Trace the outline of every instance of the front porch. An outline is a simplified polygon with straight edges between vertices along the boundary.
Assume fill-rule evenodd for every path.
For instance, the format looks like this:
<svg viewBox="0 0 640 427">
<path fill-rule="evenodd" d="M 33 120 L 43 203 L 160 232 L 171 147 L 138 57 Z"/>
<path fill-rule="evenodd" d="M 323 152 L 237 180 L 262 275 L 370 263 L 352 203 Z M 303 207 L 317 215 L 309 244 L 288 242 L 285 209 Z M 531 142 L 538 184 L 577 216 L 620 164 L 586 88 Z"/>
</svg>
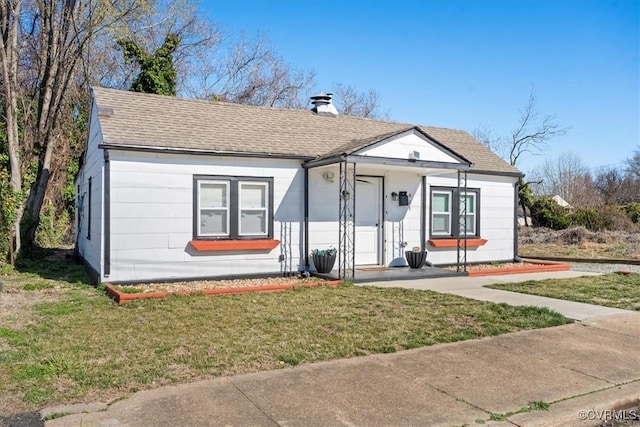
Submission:
<svg viewBox="0 0 640 427">
<path fill-rule="evenodd" d="M 466 276 L 467 272 L 459 271 L 459 272 L 441 268 L 425 266 L 419 269 L 413 269 L 409 267 L 361 266 L 356 266 L 353 273 L 353 277 L 346 279 L 355 283 L 362 283 L 384 281 L 407 280 L 414 280 L 436 278 L 441 277 Z M 313 273 L 314 276 L 329 280 L 337 280 L 341 279 L 339 269 L 335 269 L 327 274 Z"/>
</svg>

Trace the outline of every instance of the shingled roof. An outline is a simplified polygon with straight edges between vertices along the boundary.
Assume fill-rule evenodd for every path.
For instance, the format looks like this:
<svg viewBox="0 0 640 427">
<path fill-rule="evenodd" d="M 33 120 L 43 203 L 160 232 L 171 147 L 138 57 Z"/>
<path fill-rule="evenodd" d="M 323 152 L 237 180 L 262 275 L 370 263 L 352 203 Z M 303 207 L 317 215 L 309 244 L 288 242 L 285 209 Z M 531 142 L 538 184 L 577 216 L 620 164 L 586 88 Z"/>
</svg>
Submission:
<svg viewBox="0 0 640 427">
<path fill-rule="evenodd" d="M 170 97 L 94 87 L 93 94 L 99 112 L 109 112 L 100 115 L 103 143 L 108 146 L 189 150 L 216 153 L 242 153 L 297 157 L 315 159 L 349 146 L 350 151 L 357 149 L 358 145 L 409 129 L 414 125 L 346 116 L 329 117 L 317 115 L 309 110 L 282 109 Z M 518 170 L 504 161 L 464 131 L 426 126 L 418 126 L 423 132 L 448 149 L 473 163 L 472 170 L 519 174 Z"/>
</svg>

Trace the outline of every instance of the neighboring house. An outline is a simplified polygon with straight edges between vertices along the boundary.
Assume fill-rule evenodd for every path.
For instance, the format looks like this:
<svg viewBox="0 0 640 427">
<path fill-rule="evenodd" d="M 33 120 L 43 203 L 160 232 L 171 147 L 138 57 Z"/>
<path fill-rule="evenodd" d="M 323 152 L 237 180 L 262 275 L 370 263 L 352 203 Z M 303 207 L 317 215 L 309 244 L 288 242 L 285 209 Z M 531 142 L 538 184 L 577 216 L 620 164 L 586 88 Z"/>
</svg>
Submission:
<svg viewBox="0 0 640 427">
<path fill-rule="evenodd" d="M 573 209 L 573 206 L 559 195 L 555 195 L 550 198 L 555 201 L 559 206 L 569 209 Z"/>
<path fill-rule="evenodd" d="M 340 277 L 351 277 L 356 265 L 405 266 L 404 251 L 418 246 L 429 251 L 429 260 L 436 265 L 511 260 L 516 256 L 516 181 L 521 174 L 464 131 L 381 121 L 337 115 L 329 94 L 313 97 L 312 111 L 269 108 L 174 98 L 94 87 L 87 147 L 77 179 L 78 202 L 76 251 L 99 281 L 117 282 L 315 271 L 308 254 L 314 248 L 338 247 Z"/>
<path fill-rule="evenodd" d="M 526 225 L 530 226 L 533 224 L 531 216 L 527 215 L 525 223 L 525 217 L 521 206 L 518 206 L 517 211 L 517 217 L 518 225 L 522 227 Z M 555 202 L 560 206 L 567 209 L 572 210 L 573 206 L 560 196 L 556 194 L 557 195 L 551 196 L 543 196 L 549 198 Z"/>
</svg>

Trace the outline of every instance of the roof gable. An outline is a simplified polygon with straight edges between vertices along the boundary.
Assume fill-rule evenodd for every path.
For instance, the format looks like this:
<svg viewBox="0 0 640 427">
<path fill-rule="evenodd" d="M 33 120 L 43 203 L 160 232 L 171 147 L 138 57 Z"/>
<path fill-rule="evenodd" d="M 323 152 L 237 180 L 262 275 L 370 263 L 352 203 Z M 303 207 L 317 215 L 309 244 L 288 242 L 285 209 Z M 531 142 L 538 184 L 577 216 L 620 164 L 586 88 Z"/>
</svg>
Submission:
<svg viewBox="0 0 640 427">
<path fill-rule="evenodd" d="M 363 156 L 419 160 L 428 160 L 438 162 L 459 164 L 463 163 L 470 164 L 471 162 L 465 159 L 429 136 L 417 127 L 410 128 L 383 138 L 356 151 L 353 153 Z"/>
<path fill-rule="evenodd" d="M 519 170 L 509 165 L 464 131 L 375 120 L 347 116 L 327 117 L 318 115 L 308 110 L 282 109 L 178 98 L 94 87 L 92 93 L 98 109 L 109 109 L 111 114 L 99 116 L 102 133 L 103 145 L 113 147 L 131 147 L 147 149 L 178 150 L 219 154 L 248 154 L 266 156 L 285 156 L 316 159 L 343 149 L 361 148 L 372 145 L 411 129 L 416 129 L 442 149 L 473 164 L 472 170 L 518 174 Z"/>
</svg>

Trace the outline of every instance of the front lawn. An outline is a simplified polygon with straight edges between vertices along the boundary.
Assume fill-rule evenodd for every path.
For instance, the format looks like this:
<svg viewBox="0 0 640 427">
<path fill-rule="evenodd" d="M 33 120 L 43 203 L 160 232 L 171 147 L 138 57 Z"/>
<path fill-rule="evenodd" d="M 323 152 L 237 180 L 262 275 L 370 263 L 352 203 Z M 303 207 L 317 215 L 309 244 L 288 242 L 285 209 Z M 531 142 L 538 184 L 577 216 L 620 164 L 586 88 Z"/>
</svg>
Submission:
<svg viewBox="0 0 640 427">
<path fill-rule="evenodd" d="M 54 404 L 78 401 L 110 401 L 138 390 L 226 375 L 275 369 L 311 362 L 389 352 L 436 344 L 501 334 L 521 330 L 559 325 L 571 322 L 557 313 L 544 309 L 487 303 L 435 292 L 342 285 L 337 288 L 325 287 L 289 290 L 284 292 L 219 296 L 175 296 L 160 300 L 142 300 L 119 306 L 106 297 L 102 289 L 89 286 L 76 265 L 60 260 L 51 262 L 44 259 L 17 272 L 7 271 L 0 277 L 6 289 L 0 296 L 0 414 L 13 414 Z"/>
<path fill-rule="evenodd" d="M 590 276 L 568 279 L 550 279 L 542 281 L 531 281 L 519 283 L 513 283 L 490 285 L 486 287 L 497 289 L 580 302 L 630 310 L 640 310 L 640 274 L 623 275 L 614 273 L 600 276 Z"/>
</svg>

